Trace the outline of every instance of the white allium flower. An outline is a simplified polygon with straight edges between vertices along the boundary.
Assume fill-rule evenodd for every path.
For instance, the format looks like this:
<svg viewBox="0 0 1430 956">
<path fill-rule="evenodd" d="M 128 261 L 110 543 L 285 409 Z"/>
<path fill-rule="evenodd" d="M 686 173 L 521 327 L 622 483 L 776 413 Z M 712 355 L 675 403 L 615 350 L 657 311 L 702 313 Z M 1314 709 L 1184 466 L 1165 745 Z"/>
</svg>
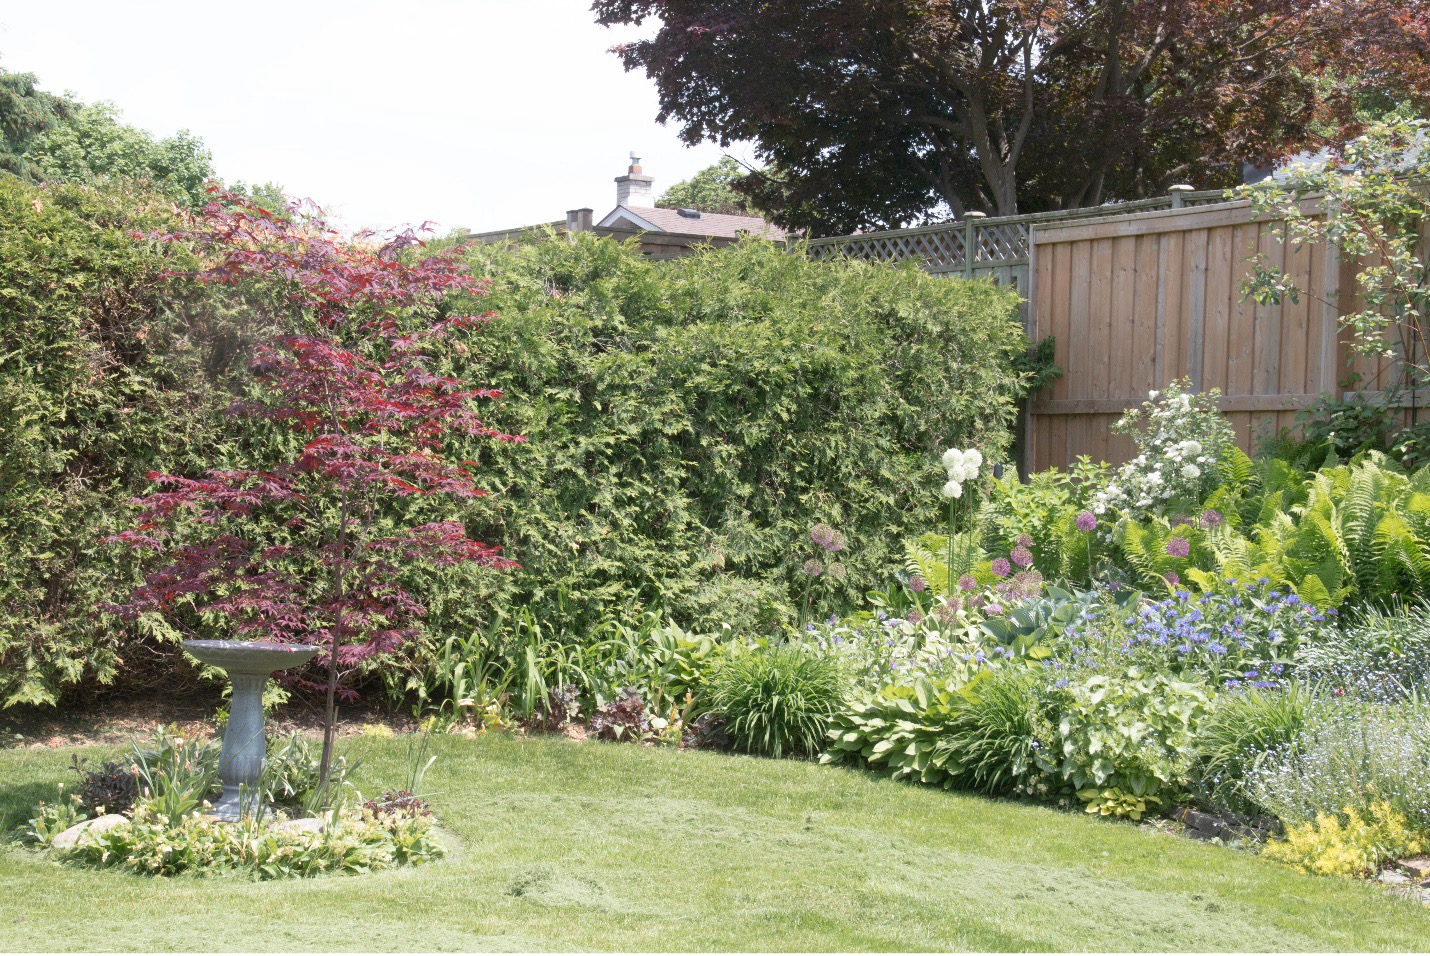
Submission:
<svg viewBox="0 0 1430 956">
<path fill-rule="evenodd" d="M 1187 464 L 1180 470 L 1183 477 L 1189 480 L 1194 480 L 1200 477 L 1201 473 L 1201 469 L 1194 464 Z"/>
<path fill-rule="evenodd" d="M 983 458 L 980 452 L 976 449 L 971 448 L 964 451 L 964 460 L 967 465 L 976 472 L 983 465 Z"/>
<path fill-rule="evenodd" d="M 943 495 L 948 498 L 960 498 L 963 490 L 962 485 L 958 480 L 950 479 L 944 486 L 942 490 Z"/>
<path fill-rule="evenodd" d="M 955 448 L 950 448 L 943 453 L 942 460 L 943 466 L 950 471 L 952 471 L 962 466 L 964 458 L 964 454 L 962 450 Z"/>
</svg>

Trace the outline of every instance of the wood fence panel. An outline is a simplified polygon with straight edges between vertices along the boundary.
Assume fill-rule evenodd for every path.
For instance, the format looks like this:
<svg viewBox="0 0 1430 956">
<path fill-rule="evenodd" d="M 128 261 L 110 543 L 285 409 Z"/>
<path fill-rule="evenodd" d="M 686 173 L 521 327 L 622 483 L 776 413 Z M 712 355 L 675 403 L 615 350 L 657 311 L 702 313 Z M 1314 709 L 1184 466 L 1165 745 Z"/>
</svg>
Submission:
<svg viewBox="0 0 1430 956">
<path fill-rule="evenodd" d="M 1251 452 L 1259 441 L 1296 424 L 1296 411 L 1323 393 L 1337 393 L 1348 370 L 1362 375 L 1360 388 L 1381 390 L 1400 373 L 1400 359 L 1355 356 L 1339 332 L 1340 316 L 1361 306 L 1354 296 L 1341 297 L 1341 290 L 1353 290 L 1362 263 L 1345 261 L 1332 249 L 1284 245 L 1284 224 L 1257 220 L 1244 202 L 1079 221 L 1035 223 L 1030 245 L 1031 265 L 1046 292 L 1031 309 L 1031 336 L 1055 335 L 1057 359 L 1067 374 L 1031 403 L 1029 460 L 1034 469 L 1067 465 L 1082 455 L 1117 463 L 1136 453 L 1130 440 L 1109 431 L 1122 412 L 1145 401 L 1149 391 L 1186 376 L 1197 390 L 1220 389 L 1223 407 L 1242 447 Z M 1261 306 L 1241 293 L 1258 254 L 1291 275 L 1306 292 L 1295 302 Z M 1424 244 L 1430 246 L 1429 223 Z"/>
</svg>

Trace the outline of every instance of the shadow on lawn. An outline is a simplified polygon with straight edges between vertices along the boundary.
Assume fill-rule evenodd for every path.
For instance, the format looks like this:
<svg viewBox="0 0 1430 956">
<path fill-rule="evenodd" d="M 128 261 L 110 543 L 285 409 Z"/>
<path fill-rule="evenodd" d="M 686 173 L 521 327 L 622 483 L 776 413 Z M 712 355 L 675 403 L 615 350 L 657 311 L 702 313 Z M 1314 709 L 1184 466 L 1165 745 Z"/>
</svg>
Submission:
<svg viewBox="0 0 1430 956">
<path fill-rule="evenodd" d="M 37 804 L 44 800 L 54 801 L 58 792 L 55 784 L 35 781 L 0 789 L 0 843 L 10 842 L 17 838 L 19 829 L 30 819 Z"/>
</svg>

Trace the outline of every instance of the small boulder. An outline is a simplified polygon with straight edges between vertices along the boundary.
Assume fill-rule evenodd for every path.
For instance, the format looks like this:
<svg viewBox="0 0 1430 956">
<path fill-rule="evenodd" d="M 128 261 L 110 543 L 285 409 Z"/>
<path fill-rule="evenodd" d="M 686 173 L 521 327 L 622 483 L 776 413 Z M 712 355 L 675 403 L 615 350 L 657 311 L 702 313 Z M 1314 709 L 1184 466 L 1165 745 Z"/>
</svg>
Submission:
<svg viewBox="0 0 1430 956">
<path fill-rule="evenodd" d="M 53 840 L 52 845 L 57 848 L 62 848 L 74 846 L 82 834 L 92 830 L 97 834 L 120 824 L 128 822 L 128 818 L 119 814 L 107 814 L 96 819 L 83 821 L 58 834 Z"/>
<path fill-rule="evenodd" d="M 309 818 L 280 821 L 270 824 L 270 829 L 276 832 L 298 834 L 306 832 L 311 833 L 321 833 L 325 828 L 326 824 L 321 818 Z"/>
<path fill-rule="evenodd" d="M 1409 877 L 1395 870 L 1390 869 L 1386 869 L 1379 874 L 1379 880 L 1383 883 L 1391 885 L 1402 885 L 1410 882 Z"/>
<path fill-rule="evenodd" d="M 1430 856 L 1419 856 L 1395 862 L 1395 867 L 1412 878 L 1418 880 L 1430 879 Z"/>
</svg>

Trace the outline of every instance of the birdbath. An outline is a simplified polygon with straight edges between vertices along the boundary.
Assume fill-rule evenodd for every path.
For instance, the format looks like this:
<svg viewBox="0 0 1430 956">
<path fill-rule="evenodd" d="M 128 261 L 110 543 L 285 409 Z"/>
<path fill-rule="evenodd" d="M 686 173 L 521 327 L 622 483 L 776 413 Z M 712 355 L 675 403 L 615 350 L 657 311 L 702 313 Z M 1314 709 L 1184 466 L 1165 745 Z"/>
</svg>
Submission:
<svg viewBox="0 0 1430 956">
<path fill-rule="evenodd" d="M 316 646 L 250 641 L 190 640 L 183 644 L 186 651 L 203 663 L 227 671 L 232 687 L 229 716 L 224 734 L 219 765 L 222 794 L 213 813 L 221 820 L 236 821 L 241 817 L 241 787 L 254 794 L 261 777 L 266 751 L 265 724 L 261 697 L 270 674 L 306 663 L 320 651 Z"/>
</svg>

